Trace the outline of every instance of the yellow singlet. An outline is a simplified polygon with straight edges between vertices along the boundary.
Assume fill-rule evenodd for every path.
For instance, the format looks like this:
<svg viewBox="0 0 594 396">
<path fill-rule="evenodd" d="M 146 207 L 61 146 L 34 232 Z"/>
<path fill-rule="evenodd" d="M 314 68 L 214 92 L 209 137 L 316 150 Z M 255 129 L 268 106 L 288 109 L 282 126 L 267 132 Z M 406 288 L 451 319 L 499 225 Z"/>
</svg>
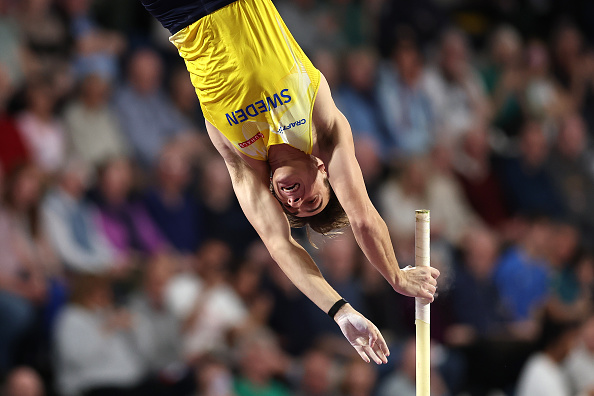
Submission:
<svg viewBox="0 0 594 396">
<path fill-rule="evenodd" d="M 288 144 L 308 154 L 312 153 L 312 111 L 320 80 L 320 72 L 315 68 L 294 39 L 270 0 L 238 0 L 204 17 L 173 35 L 169 40 L 175 45 L 186 64 L 206 119 L 218 129 L 236 148 L 249 157 L 260 160 L 267 160 L 268 147 L 277 144 Z"/>
</svg>

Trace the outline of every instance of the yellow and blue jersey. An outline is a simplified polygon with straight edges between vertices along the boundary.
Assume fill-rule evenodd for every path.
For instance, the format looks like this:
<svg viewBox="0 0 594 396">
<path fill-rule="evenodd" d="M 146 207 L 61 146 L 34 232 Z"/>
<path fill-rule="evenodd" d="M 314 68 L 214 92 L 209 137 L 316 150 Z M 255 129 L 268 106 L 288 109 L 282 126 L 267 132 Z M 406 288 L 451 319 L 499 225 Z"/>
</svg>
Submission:
<svg viewBox="0 0 594 396">
<path fill-rule="evenodd" d="M 173 34 L 170 39 L 184 60 L 202 107 L 205 118 L 219 130 L 240 151 L 253 159 L 266 160 L 269 147 L 276 144 L 288 144 L 308 154 L 312 153 L 312 111 L 320 80 L 320 72 L 315 68 L 294 39 L 270 0 L 237 0 L 203 17 Z"/>
</svg>

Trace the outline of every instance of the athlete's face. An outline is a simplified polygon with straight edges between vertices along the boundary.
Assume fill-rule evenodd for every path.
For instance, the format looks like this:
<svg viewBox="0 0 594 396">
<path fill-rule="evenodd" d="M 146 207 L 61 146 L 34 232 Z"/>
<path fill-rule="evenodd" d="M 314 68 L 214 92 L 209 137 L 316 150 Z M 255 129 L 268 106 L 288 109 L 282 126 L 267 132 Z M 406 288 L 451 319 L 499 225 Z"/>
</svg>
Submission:
<svg viewBox="0 0 594 396">
<path fill-rule="evenodd" d="M 281 167 L 275 170 L 272 179 L 273 187 L 277 198 L 284 207 L 286 211 L 298 217 L 305 217 L 312 216 L 321 212 L 326 206 L 329 200 L 330 194 L 329 188 L 327 182 L 327 175 L 323 164 L 308 163 Z"/>
</svg>

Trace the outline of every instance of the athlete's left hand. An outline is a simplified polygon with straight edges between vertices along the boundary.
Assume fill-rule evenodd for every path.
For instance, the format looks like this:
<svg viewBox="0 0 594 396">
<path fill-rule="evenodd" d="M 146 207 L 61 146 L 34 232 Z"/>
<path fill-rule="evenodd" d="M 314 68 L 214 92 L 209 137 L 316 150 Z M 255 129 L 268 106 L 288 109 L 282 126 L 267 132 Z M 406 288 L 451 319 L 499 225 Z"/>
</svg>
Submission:
<svg viewBox="0 0 594 396">
<path fill-rule="evenodd" d="M 335 317 L 336 321 L 344 335 L 365 362 L 369 363 L 372 358 L 377 364 L 387 363 L 387 357 L 390 353 L 385 341 L 380 332 L 374 324 L 347 304 L 339 310 Z"/>
</svg>

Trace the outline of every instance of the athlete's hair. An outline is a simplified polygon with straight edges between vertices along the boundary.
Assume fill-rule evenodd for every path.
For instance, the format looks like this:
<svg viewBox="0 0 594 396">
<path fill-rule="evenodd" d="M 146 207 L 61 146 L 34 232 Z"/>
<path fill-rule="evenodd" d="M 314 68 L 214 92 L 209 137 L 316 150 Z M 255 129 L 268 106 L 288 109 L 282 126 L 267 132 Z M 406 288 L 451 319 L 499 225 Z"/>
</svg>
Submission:
<svg viewBox="0 0 594 396">
<path fill-rule="evenodd" d="M 287 212 L 286 208 L 283 207 L 291 228 L 300 228 L 308 226 L 314 231 L 323 235 L 330 235 L 350 225 L 349 220 L 343 208 L 335 194 L 327 178 L 323 181 L 329 190 L 329 199 L 327 205 L 322 211 L 315 215 L 304 217 L 298 217 Z M 270 189 L 273 195 L 278 199 L 271 182 Z"/>
</svg>

